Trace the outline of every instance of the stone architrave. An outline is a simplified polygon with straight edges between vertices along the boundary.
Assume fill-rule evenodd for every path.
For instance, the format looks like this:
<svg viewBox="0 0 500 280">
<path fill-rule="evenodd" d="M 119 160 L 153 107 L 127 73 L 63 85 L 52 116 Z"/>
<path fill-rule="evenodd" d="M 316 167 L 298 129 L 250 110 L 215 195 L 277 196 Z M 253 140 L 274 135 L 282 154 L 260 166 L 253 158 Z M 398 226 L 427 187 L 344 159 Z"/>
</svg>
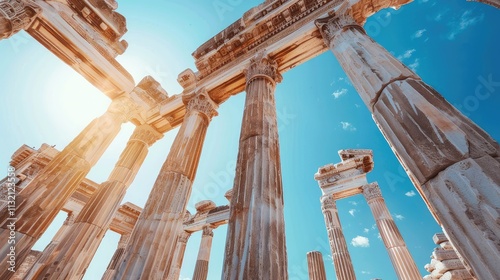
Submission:
<svg viewBox="0 0 500 280">
<path fill-rule="evenodd" d="M 40 14 L 41 8 L 35 4 L 35 1 L 25 0 L 0 0 L 0 40 L 10 37 L 18 32 L 23 29 L 29 27 L 39 12 Z"/>
<path fill-rule="evenodd" d="M 64 205 L 67 200 L 74 192 L 90 170 L 104 152 L 120 130 L 122 124 L 131 118 L 136 111 L 136 106 L 126 97 L 120 97 L 113 101 L 105 114 L 91 122 L 72 142 L 51 161 L 45 167 L 20 193 L 16 198 L 16 209 L 14 213 L 7 211 L 0 211 L 0 239 L 7 240 L 11 233 L 12 218 L 16 218 L 15 225 L 16 242 L 15 247 L 16 261 L 20 264 L 29 253 L 32 247 L 44 232 Z M 6 242 L 0 246 L 0 279 L 7 279 L 12 272 L 7 269 L 7 260 L 11 245 Z"/>
<path fill-rule="evenodd" d="M 130 234 L 124 234 L 126 235 L 121 235 L 121 237 L 119 241 L 118 246 L 108 265 L 108 266 L 101 280 L 110 280 L 116 272 L 117 265 L 118 265 L 120 261 L 130 237 Z"/>
<path fill-rule="evenodd" d="M 321 252 L 317 251 L 312 251 L 307 253 L 308 271 L 309 276 L 309 280 L 327 280 L 325 270 L 323 259 Z"/>
<path fill-rule="evenodd" d="M 284 224 L 282 184 L 276 110 L 274 94 L 276 83 L 281 81 L 281 76 L 277 70 L 278 64 L 270 58 L 260 53 L 252 59 L 246 73 L 246 99 L 239 144 L 239 150 L 232 199 L 230 205 L 230 214 L 223 270 L 223 279 L 252 279 L 256 277 L 263 279 L 287 279 L 287 261 Z"/>
<path fill-rule="evenodd" d="M 207 129 L 212 117 L 216 116 L 218 105 L 212 101 L 204 88 L 189 96 L 184 96 L 187 111 L 182 124 L 171 148 L 168 156 L 162 167 L 145 206 L 139 217 L 121 262 L 113 279 L 163 279 L 163 275 L 169 275 L 169 270 L 172 266 L 173 257 L 177 241 L 177 236 L 182 228 L 183 219 L 187 203 L 190 195 Z"/>
<path fill-rule="evenodd" d="M 321 204 L 329 239 L 330 246 L 332 254 L 332 258 L 337 278 L 337 279 L 350 280 L 355 280 L 356 278 L 350 255 L 348 250 L 346 241 L 342 229 L 337 210 L 335 200 L 329 195 L 321 197 Z"/>
<path fill-rule="evenodd" d="M 81 279 L 90 263 L 112 221 L 114 215 L 126 193 L 126 191 L 134 179 L 148 153 L 148 148 L 163 136 L 148 124 L 137 126 L 109 177 L 90 198 L 77 217 L 74 224 L 55 249 L 56 255 L 52 255 L 41 270 L 35 275 L 33 279 L 43 279 L 48 276 L 59 279 Z"/>
<path fill-rule="evenodd" d="M 209 226 L 204 226 L 202 232 L 202 236 L 199 250 L 196 263 L 195 269 L 192 280 L 206 280 L 208 275 L 208 269 L 213 236 L 213 229 Z"/>
<path fill-rule="evenodd" d="M 470 265 L 477 276 L 482 279 L 500 279 L 500 225 L 497 220 L 500 215 L 500 177 L 499 146 L 490 136 L 450 104 L 436 91 L 425 83 L 414 73 L 383 48 L 366 35 L 362 27 L 347 14 L 331 16 L 315 21 L 327 45 L 331 49 L 372 114 L 373 118 L 429 207 L 447 233 L 454 244 L 459 244 L 456 249 Z"/>
<path fill-rule="evenodd" d="M 389 255 L 394 268 L 399 279 L 404 280 L 414 280 L 423 279 L 410 253 L 407 248 L 405 243 L 388 209 L 383 198 L 379 187 L 377 183 L 372 183 L 362 187 L 364 196 L 368 203 L 374 217 L 381 236 Z"/>
<path fill-rule="evenodd" d="M 185 231 L 183 229 L 178 236 L 175 251 L 172 262 L 172 266 L 170 270 L 169 271 L 169 275 L 165 278 L 168 280 L 178 280 L 180 276 L 180 273 L 186 248 L 187 243 L 189 238 L 192 234 Z"/>
</svg>

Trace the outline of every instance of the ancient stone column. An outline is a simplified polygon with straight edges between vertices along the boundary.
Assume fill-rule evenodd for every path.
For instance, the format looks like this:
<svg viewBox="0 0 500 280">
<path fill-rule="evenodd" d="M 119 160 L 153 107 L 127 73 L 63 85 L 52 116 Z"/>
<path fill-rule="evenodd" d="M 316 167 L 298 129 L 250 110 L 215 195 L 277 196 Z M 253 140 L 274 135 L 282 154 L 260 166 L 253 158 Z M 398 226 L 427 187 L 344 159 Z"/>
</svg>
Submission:
<svg viewBox="0 0 500 280">
<path fill-rule="evenodd" d="M 312 251 L 307 253 L 308 271 L 309 276 L 309 280 L 327 280 L 325 270 L 323 259 L 321 252 L 317 251 Z"/>
<path fill-rule="evenodd" d="M 387 207 L 383 198 L 379 187 L 377 183 L 372 183 L 362 187 L 364 197 L 366 199 L 374 217 L 382 239 L 387 250 L 392 263 L 398 277 L 398 279 L 406 280 L 407 279 L 417 280 L 422 278 L 416 265 Z"/>
<path fill-rule="evenodd" d="M 342 229 L 338 215 L 338 212 L 335 201 L 331 196 L 322 196 L 321 201 L 322 209 L 328 234 L 332 257 L 337 279 L 350 280 L 355 280 L 356 278 L 345 238 Z"/>
<path fill-rule="evenodd" d="M 213 229 L 208 225 L 203 227 L 202 237 L 198 254 L 194 274 L 192 280 L 206 280 L 208 275 L 208 269 L 211 249 L 213 236 Z"/>
<path fill-rule="evenodd" d="M 44 268 L 33 279 L 42 279 L 49 276 L 53 278 L 64 279 L 81 279 L 95 254 L 124 196 L 128 188 L 133 181 L 148 152 L 148 148 L 155 142 L 163 136 L 148 124 L 137 126 L 108 179 L 92 195 L 77 217 L 74 224 L 55 249 L 58 255 L 53 255 L 47 262 Z"/>
<path fill-rule="evenodd" d="M 100 280 L 107 280 L 112 279 L 113 276 L 116 272 L 117 265 L 118 265 L 124 252 L 126 246 L 129 240 L 130 236 L 129 234 L 124 234 L 126 235 L 121 235 L 121 237 L 119 241 L 118 246 L 113 256 L 108 265 L 107 269 L 103 275 L 102 279 Z"/>
<path fill-rule="evenodd" d="M 230 213 L 223 271 L 223 279 L 252 279 L 256 277 L 264 279 L 287 279 L 287 261 L 284 224 L 282 184 L 278 134 L 274 93 L 276 83 L 281 81 L 281 76 L 277 71 L 278 64 L 266 56 L 260 54 L 252 59 L 246 73 L 246 99 L 239 145 L 239 150 L 232 199 L 230 206 Z"/>
<path fill-rule="evenodd" d="M 112 102 L 106 113 L 93 121 L 38 174 L 19 194 L 16 198 L 16 208 L 14 212 L 0 210 L 0 239 L 7 240 L 11 233 L 15 231 L 16 239 L 15 247 L 16 263 L 21 263 L 29 252 L 34 244 L 44 232 L 64 205 L 67 200 L 78 187 L 80 183 L 107 148 L 120 130 L 121 124 L 127 121 L 135 111 L 136 107 L 127 97 L 120 97 Z M 7 268 L 7 255 L 11 252 L 10 247 L 14 245 L 5 242 L 0 245 L 0 279 L 7 279 L 10 272 Z"/>
<path fill-rule="evenodd" d="M 499 146 L 490 136 L 450 104 L 437 92 L 383 48 L 366 35 L 363 29 L 348 15 L 340 15 L 317 20 L 316 24 L 320 30 L 327 44 L 333 52 L 372 114 L 375 121 L 427 204 L 449 236 L 459 252 L 470 265 L 479 279 L 500 279 L 500 231 L 500 177 Z"/>
<path fill-rule="evenodd" d="M 490 5 L 492 6 L 500 9 L 500 0 L 466 0 L 468 1 L 472 1 L 479 2 Z"/>
<path fill-rule="evenodd" d="M 181 230 L 181 232 L 178 236 L 175 251 L 172 262 L 172 267 L 170 268 L 168 276 L 165 278 L 168 280 L 178 280 L 179 278 L 185 252 L 186 248 L 187 242 L 191 234 L 183 230 Z"/>
<path fill-rule="evenodd" d="M 23 29 L 29 27 L 37 15 L 37 14 L 41 12 L 41 8 L 35 4 L 35 1 L 25 0 L 0 0 L 0 40 L 10 37 L 18 32 Z"/>
<path fill-rule="evenodd" d="M 216 109 L 218 106 L 211 100 L 206 91 L 203 89 L 190 96 L 184 96 L 186 107 L 186 114 L 166 160 L 162 167 L 145 206 L 139 217 L 121 263 L 113 279 L 163 279 L 163 275 L 169 275 L 169 270 L 172 264 L 174 254 L 177 241 L 177 236 L 181 229 L 185 211 L 198 165 L 203 143 L 209 123 L 213 116 L 217 115 Z"/>
</svg>

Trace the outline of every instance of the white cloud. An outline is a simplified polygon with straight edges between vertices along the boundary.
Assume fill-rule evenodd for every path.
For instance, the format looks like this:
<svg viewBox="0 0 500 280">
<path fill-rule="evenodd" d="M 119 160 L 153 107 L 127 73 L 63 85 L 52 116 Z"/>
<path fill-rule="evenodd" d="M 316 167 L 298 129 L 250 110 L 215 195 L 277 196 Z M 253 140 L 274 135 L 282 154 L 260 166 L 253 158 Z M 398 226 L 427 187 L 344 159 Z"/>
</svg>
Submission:
<svg viewBox="0 0 500 280">
<path fill-rule="evenodd" d="M 361 236 L 357 236 L 351 240 L 351 244 L 355 247 L 368 247 L 370 246 L 369 241 L 370 240 L 366 237 Z"/>
<path fill-rule="evenodd" d="M 332 94 L 334 97 L 336 99 L 343 95 L 347 93 L 349 91 L 345 88 L 342 88 L 342 89 L 334 91 Z"/>
<path fill-rule="evenodd" d="M 453 41 L 456 37 L 456 35 L 460 33 L 469 27 L 474 25 L 479 22 L 483 20 L 485 14 L 481 14 L 477 16 L 473 16 L 471 15 L 472 11 L 470 10 L 466 10 L 460 17 L 457 21 L 452 21 L 447 24 L 452 27 L 451 31 L 448 35 L 448 39 Z"/>
<path fill-rule="evenodd" d="M 416 195 L 416 192 L 412 190 L 407 192 L 406 191 L 405 196 L 409 197 L 412 197 Z"/>
<path fill-rule="evenodd" d="M 382 240 L 381 235 L 382 234 L 378 233 L 377 238 L 381 240 Z"/>
<path fill-rule="evenodd" d="M 419 38 L 423 36 L 423 35 L 426 31 L 426 29 L 419 29 L 421 30 L 417 30 L 413 36 L 415 38 Z"/>
<path fill-rule="evenodd" d="M 403 220 L 405 217 L 403 215 L 399 214 L 395 214 L 397 213 L 393 214 L 394 218 L 398 220 Z"/>
<path fill-rule="evenodd" d="M 363 232 L 366 233 L 368 233 L 370 230 L 371 229 L 365 228 L 364 228 Z"/>
<path fill-rule="evenodd" d="M 420 65 L 419 59 L 417 57 L 412 64 L 407 65 L 412 71 L 416 72 L 417 67 Z"/>
<path fill-rule="evenodd" d="M 359 204 L 355 201 L 348 201 L 348 203 L 350 203 L 352 205 L 356 206 Z"/>
<path fill-rule="evenodd" d="M 355 216 L 355 213 L 358 211 L 355 209 L 351 209 L 348 211 L 351 216 Z"/>
<path fill-rule="evenodd" d="M 368 275 L 372 273 L 368 271 L 364 271 L 364 270 L 360 272 L 363 274 L 368 274 Z"/>
<path fill-rule="evenodd" d="M 413 49 L 409 49 L 411 50 L 406 50 L 403 54 L 398 56 L 397 58 L 400 60 L 406 59 L 410 58 L 415 51 L 417 50 Z"/>
<path fill-rule="evenodd" d="M 341 122 L 342 128 L 343 130 L 350 131 L 356 131 L 356 129 L 351 123 L 347 122 Z"/>
</svg>

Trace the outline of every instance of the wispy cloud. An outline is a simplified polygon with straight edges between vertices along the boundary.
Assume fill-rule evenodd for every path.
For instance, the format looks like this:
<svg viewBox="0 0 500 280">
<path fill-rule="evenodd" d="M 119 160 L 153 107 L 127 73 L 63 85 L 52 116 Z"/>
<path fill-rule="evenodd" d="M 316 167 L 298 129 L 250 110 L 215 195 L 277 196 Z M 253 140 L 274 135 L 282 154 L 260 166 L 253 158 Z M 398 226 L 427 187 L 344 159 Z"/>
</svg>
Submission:
<svg viewBox="0 0 500 280">
<path fill-rule="evenodd" d="M 355 201 L 348 201 L 348 203 L 352 205 L 356 206 L 359 204 Z"/>
<path fill-rule="evenodd" d="M 425 29 L 421 29 L 419 30 L 418 30 L 414 33 L 412 37 L 414 38 L 418 38 L 422 37 L 427 30 Z"/>
<path fill-rule="evenodd" d="M 405 196 L 409 197 L 412 197 L 416 195 L 416 192 L 412 190 L 407 192 L 406 191 Z"/>
<path fill-rule="evenodd" d="M 418 58 L 416 58 L 413 63 L 407 65 L 412 71 L 416 72 L 417 68 L 420 64 L 420 62 Z"/>
<path fill-rule="evenodd" d="M 348 131 L 356 131 L 357 129 L 352 124 L 348 122 L 342 122 L 344 121 L 340 122 L 342 126 L 342 129 Z"/>
<path fill-rule="evenodd" d="M 361 273 L 364 274 L 369 274 L 367 275 L 371 274 L 371 272 L 362 270 Z"/>
<path fill-rule="evenodd" d="M 370 246 L 368 238 L 363 236 L 357 236 L 351 240 L 351 244 L 355 247 L 368 247 Z"/>
<path fill-rule="evenodd" d="M 345 88 L 342 88 L 342 89 L 334 91 L 332 94 L 334 97 L 336 99 L 343 95 L 347 93 L 349 91 Z"/>
<path fill-rule="evenodd" d="M 394 213 L 393 215 L 395 219 L 399 220 L 403 220 L 405 217 L 403 215 Z"/>
<path fill-rule="evenodd" d="M 363 232 L 366 233 L 368 233 L 370 230 L 371 229 L 365 228 L 364 228 Z"/>
<path fill-rule="evenodd" d="M 397 58 L 401 61 L 405 59 L 407 59 L 411 57 L 412 55 L 416 50 L 414 49 L 408 49 L 410 50 L 406 50 L 403 54 L 398 56 Z"/>
<path fill-rule="evenodd" d="M 450 21 L 448 24 L 452 29 L 448 35 L 448 39 L 450 40 L 454 40 L 458 34 L 462 32 L 468 28 L 483 20 L 484 16 L 484 14 L 483 13 L 479 15 L 476 16 L 472 14 L 472 10 L 467 10 L 462 13 L 462 14 L 459 19 Z"/>
<path fill-rule="evenodd" d="M 351 216 L 355 216 L 355 213 L 358 211 L 355 209 L 351 209 L 348 211 Z"/>
</svg>

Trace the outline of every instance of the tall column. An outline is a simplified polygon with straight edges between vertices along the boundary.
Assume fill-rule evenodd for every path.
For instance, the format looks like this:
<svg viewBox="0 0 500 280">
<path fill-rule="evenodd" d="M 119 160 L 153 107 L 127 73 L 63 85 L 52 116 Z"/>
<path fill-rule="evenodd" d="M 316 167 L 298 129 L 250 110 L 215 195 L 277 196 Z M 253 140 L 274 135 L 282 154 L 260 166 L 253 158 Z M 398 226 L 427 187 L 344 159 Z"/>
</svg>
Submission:
<svg viewBox="0 0 500 280">
<path fill-rule="evenodd" d="M 93 166 L 104 152 L 120 130 L 121 124 L 127 121 L 135 111 L 136 107 L 127 97 L 120 97 L 112 102 L 106 113 L 93 121 L 38 174 L 19 194 L 16 198 L 15 211 L 0 211 L 0 240 L 8 240 L 14 231 L 16 238 L 15 244 L 2 243 L 0 251 L 0 279 L 7 279 L 10 272 L 7 265 L 7 255 L 15 251 L 15 262 L 21 264 L 34 244 L 44 232 L 64 205 L 67 200 L 74 192 Z M 15 250 L 11 250 L 15 245 Z"/>
<path fill-rule="evenodd" d="M 7 38 L 15 34 L 21 30 L 29 27 L 37 15 L 37 14 L 41 12 L 41 8 L 33 1 L 27 0 L 0 0 L 0 40 Z"/>
<path fill-rule="evenodd" d="M 125 194 L 128 188 L 134 179 L 148 153 L 148 147 L 164 136 L 149 125 L 145 124 L 136 127 L 126 146 L 107 181 L 101 184 L 97 190 L 90 198 L 77 217 L 74 224 L 55 249 L 58 254 L 51 256 L 41 271 L 35 275 L 34 279 L 42 279 L 49 275 L 55 279 L 81 279 L 95 254 Z"/>
<path fill-rule="evenodd" d="M 123 234 L 125 235 L 121 235 L 121 237 L 119 241 L 118 246 L 108 265 L 107 269 L 103 275 L 102 279 L 100 280 L 110 280 L 116 272 L 116 269 L 120 261 L 130 237 L 130 234 Z"/>
<path fill-rule="evenodd" d="M 192 280 L 206 280 L 208 275 L 208 269 L 213 236 L 213 229 L 207 225 L 203 227 L 201 242 L 199 250 L 196 263 L 194 274 Z"/>
<path fill-rule="evenodd" d="M 322 196 L 321 201 L 322 209 L 328 234 L 332 257 L 337 279 L 348 280 L 355 280 L 356 278 L 345 238 L 342 229 L 338 215 L 338 212 L 335 201 L 331 196 Z"/>
<path fill-rule="evenodd" d="M 375 121 L 431 210 L 435 215 L 464 259 L 470 264 L 479 279 L 500 279 L 500 231 L 500 177 L 499 146 L 490 136 L 450 104 L 437 92 L 383 48 L 366 35 L 363 29 L 348 14 L 321 19 L 316 22 L 326 42 L 337 58 L 372 114 Z"/>
<path fill-rule="evenodd" d="M 366 199 L 374 217 L 382 239 L 390 257 L 392 263 L 395 269 L 398 279 L 411 280 L 417 280 L 422 278 L 416 265 L 387 207 L 383 198 L 379 187 L 377 183 L 372 183 L 362 187 L 364 197 Z"/>
<path fill-rule="evenodd" d="M 162 167 L 145 206 L 139 217 L 132 233 L 130 241 L 121 263 L 113 279 L 163 279 L 163 275 L 169 275 L 169 270 L 172 264 L 178 234 L 182 228 L 182 224 L 185 211 L 198 165 L 203 143 L 209 123 L 213 116 L 217 115 L 216 109 L 218 106 L 209 97 L 206 90 L 202 89 L 192 96 L 185 96 L 186 114 L 166 160 Z"/>
<path fill-rule="evenodd" d="M 165 278 L 168 280 L 178 280 L 179 278 L 185 252 L 187 243 L 188 240 L 191 235 L 192 234 L 185 231 L 183 229 L 178 236 L 175 251 L 172 262 L 172 267 L 170 268 L 168 276 Z"/>
<path fill-rule="evenodd" d="M 309 280 L 327 280 L 325 270 L 323 258 L 321 252 L 317 251 L 312 251 L 307 253 L 308 271 L 309 276 Z"/>
<path fill-rule="evenodd" d="M 252 59 L 246 73 L 246 99 L 239 145 L 239 150 L 232 199 L 230 206 L 230 213 L 223 271 L 223 279 L 251 279 L 256 277 L 264 279 L 287 279 L 287 262 L 284 223 L 282 185 L 278 134 L 274 93 L 277 82 L 281 81 L 277 63 L 266 56 L 260 54 Z"/>
</svg>

